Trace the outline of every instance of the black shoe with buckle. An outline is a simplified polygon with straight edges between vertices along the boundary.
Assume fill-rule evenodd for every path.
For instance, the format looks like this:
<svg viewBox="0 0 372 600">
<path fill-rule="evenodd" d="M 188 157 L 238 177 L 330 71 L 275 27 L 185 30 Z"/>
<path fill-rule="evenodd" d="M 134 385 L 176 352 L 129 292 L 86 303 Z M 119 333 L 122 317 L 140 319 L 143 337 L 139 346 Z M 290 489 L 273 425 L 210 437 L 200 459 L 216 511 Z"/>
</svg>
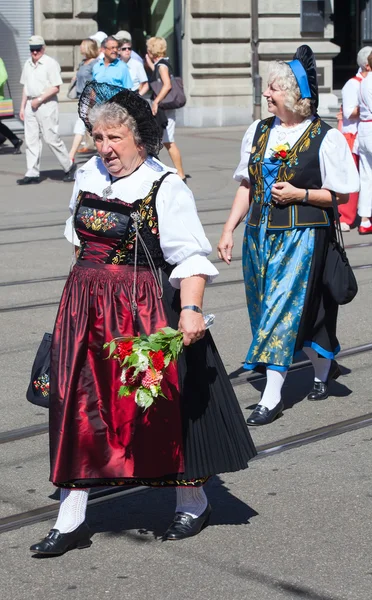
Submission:
<svg viewBox="0 0 372 600">
<path fill-rule="evenodd" d="M 281 399 L 278 404 L 274 408 L 270 410 L 266 407 L 262 405 L 258 404 L 250 415 L 247 420 L 247 424 L 255 426 L 265 425 L 272 422 L 281 415 L 284 409 L 284 405 Z"/>
<path fill-rule="evenodd" d="M 30 551 L 36 554 L 55 556 L 63 554 L 68 551 L 76 548 L 81 549 L 90 547 L 92 543 L 90 539 L 92 534 L 86 522 L 83 522 L 78 528 L 71 532 L 62 534 L 56 529 L 51 529 L 46 537 L 38 543 L 35 544 L 30 547 Z"/>
<path fill-rule="evenodd" d="M 21 154 L 21 147 L 23 144 L 23 140 L 19 139 L 18 140 L 14 146 L 14 149 L 13 154 L 16 155 Z"/>
<path fill-rule="evenodd" d="M 211 507 L 208 503 L 208 505 L 204 512 L 199 517 L 195 518 L 188 514 L 187 513 L 177 512 L 172 523 L 163 536 L 163 541 L 168 540 L 179 540 L 194 536 L 200 533 L 208 524 L 211 513 Z"/>
<path fill-rule="evenodd" d="M 73 182 L 74 180 L 75 173 L 76 169 L 76 165 L 74 162 L 68 171 L 66 172 L 63 178 L 63 181 L 66 182 Z"/>
<path fill-rule="evenodd" d="M 26 176 L 21 179 L 19 179 L 15 182 L 19 185 L 24 185 L 39 184 L 41 181 L 40 177 L 30 177 Z"/>
<path fill-rule="evenodd" d="M 342 374 L 339 366 L 336 360 L 332 360 L 328 376 L 326 382 L 320 382 L 314 381 L 313 388 L 306 398 L 309 400 L 314 401 L 327 399 L 329 395 L 328 391 L 328 387 L 331 380 L 335 380 Z"/>
</svg>

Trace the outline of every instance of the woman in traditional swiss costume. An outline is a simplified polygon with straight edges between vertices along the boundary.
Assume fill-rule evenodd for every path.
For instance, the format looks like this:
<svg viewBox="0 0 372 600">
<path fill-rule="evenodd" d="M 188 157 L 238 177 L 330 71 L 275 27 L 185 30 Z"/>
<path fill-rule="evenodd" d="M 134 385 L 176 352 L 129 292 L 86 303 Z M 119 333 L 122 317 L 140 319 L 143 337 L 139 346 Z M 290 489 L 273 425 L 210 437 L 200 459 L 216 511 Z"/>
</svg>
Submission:
<svg viewBox="0 0 372 600">
<path fill-rule="evenodd" d="M 296 352 L 303 349 L 313 363 L 315 376 L 313 388 L 308 397 L 311 401 L 328 398 L 328 382 L 340 374 L 337 363 L 333 360 L 339 349 L 336 333 L 337 305 L 322 284 L 322 276 L 329 242 L 333 227 L 332 192 L 336 193 L 338 204 L 347 202 L 349 193 L 359 191 L 358 174 L 350 151 L 342 134 L 328 125 L 317 115 L 318 95 L 315 58 L 309 46 L 301 46 L 290 63 L 274 62 L 270 70 L 267 89 L 264 94 L 273 117 L 252 123 L 242 141 L 240 164 L 233 175 L 240 185 L 218 246 L 219 256 L 229 265 L 231 261 L 234 229 L 246 217 L 246 226 L 243 245 L 243 268 L 247 300 L 253 339 L 243 366 L 248 370 L 266 368 L 267 383 L 261 400 L 248 419 L 248 425 L 263 425 L 271 422 L 283 412 L 281 390 L 289 367 Z"/>
<path fill-rule="evenodd" d="M 177 503 L 175 518 L 163 538 L 173 541 L 197 534 L 207 524 L 211 510 L 202 486 L 212 474 L 245 469 L 255 450 L 227 375 L 209 332 L 205 331 L 202 308 L 205 283 L 219 274 L 207 258 L 211 248 L 198 218 L 192 193 L 177 175 L 155 158 L 161 147 L 157 125 L 147 102 L 133 92 L 93 82 L 86 86 L 79 103 L 79 114 L 92 134 L 99 154 L 78 170 L 71 205 L 74 215 L 66 227 L 66 236 L 78 246 L 77 259 L 64 288 L 54 330 L 51 354 L 50 413 L 51 482 L 61 489 L 61 505 L 56 525 L 41 542 L 32 546 L 31 551 L 42 554 L 57 555 L 76 547 L 89 547 L 91 535 L 85 518 L 89 487 L 139 485 L 176 487 Z M 171 363 L 164 374 L 161 397 L 145 412 L 134 402 L 134 396 L 118 398 L 121 370 L 118 360 L 108 360 L 103 344 L 114 338 L 153 333 L 168 325 L 182 330 L 185 347 L 177 363 Z"/>
</svg>

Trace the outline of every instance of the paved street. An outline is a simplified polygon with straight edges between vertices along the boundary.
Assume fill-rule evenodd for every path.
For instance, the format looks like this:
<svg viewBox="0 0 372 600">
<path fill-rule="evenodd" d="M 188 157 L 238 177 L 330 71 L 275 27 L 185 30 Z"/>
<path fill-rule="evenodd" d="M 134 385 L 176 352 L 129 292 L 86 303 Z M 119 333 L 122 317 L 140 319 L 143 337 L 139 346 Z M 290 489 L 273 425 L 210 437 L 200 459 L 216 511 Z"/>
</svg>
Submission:
<svg viewBox="0 0 372 600">
<path fill-rule="evenodd" d="M 92 549 L 71 552 L 57 559 L 41 560 L 32 558 L 27 547 L 46 534 L 54 519 L 0 533 L 0 578 L 2 600 L 24 600 L 46 598 L 164 600 L 370 600 L 372 583 L 371 541 L 372 477 L 372 428 L 363 427 L 276 454 L 261 455 L 246 472 L 223 475 L 207 483 L 213 509 L 211 525 L 197 537 L 177 543 L 162 543 L 157 539 L 172 517 L 174 499 L 172 490 L 147 490 L 92 505 L 87 516 L 94 533 Z M 46 433 L 3 443 L 5 432 L 47 423 L 47 411 L 28 404 L 25 399 L 31 365 L 44 331 L 51 331 L 60 296 L 71 260 L 71 247 L 62 236 L 73 184 L 62 183 L 62 174 L 53 155 L 45 149 L 42 164 L 44 180 L 41 185 L 18 187 L 14 181 L 25 173 L 25 155 L 14 156 L 4 148 L 0 149 L 1 200 L 0 347 L 0 415 L 1 470 L 0 523 L 7 517 L 56 503 L 57 495 L 48 480 L 48 437 Z M 243 372 L 241 368 L 251 338 L 240 265 L 242 229 L 237 230 L 233 264 L 229 267 L 217 261 L 216 246 L 237 186 L 231 177 L 238 161 L 243 128 L 185 129 L 176 132 L 190 184 L 221 275 L 206 293 L 205 310 L 217 316 L 212 331 L 246 417 L 265 386 L 265 379 Z M 288 374 L 284 390 L 285 411 L 283 417 L 268 426 L 251 432 L 257 445 L 261 446 L 318 428 L 372 413 L 371 352 L 355 353 L 339 358 L 344 376 L 332 384 L 330 399 L 314 404 L 305 399 L 311 386 L 312 372 L 308 367 Z M 343 350 L 371 343 L 372 236 L 361 237 L 355 229 L 345 235 L 349 258 L 355 269 L 360 291 L 353 303 L 340 309 L 339 338 Z M 169 164 L 166 151 L 160 157 Z"/>
</svg>

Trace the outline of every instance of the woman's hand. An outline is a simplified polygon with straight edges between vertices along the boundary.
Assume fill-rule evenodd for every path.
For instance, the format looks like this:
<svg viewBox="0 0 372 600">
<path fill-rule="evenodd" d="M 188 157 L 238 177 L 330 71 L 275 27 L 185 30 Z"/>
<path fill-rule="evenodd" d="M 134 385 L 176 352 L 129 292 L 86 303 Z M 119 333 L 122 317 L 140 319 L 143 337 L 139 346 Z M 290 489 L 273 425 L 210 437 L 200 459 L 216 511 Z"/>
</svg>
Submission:
<svg viewBox="0 0 372 600">
<path fill-rule="evenodd" d="M 183 334 L 183 342 L 186 347 L 192 344 L 203 338 L 206 330 L 203 315 L 194 311 L 190 309 L 181 310 L 180 317 L 178 328 Z"/>
<path fill-rule="evenodd" d="M 154 71 L 155 67 L 154 63 L 153 62 L 148 54 L 146 54 L 145 57 L 146 64 L 148 68 L 152 71 Z"/>
<path fill-rule="evenodd" d="M 155 117 L 158 111 L 158 104 L 156 100 L 155 99 L 152 103 L 151 110 L 152 108 L 152 113 Z"/>
<path fill-rule="evenodd" d="M 297 188 L 288 182 L 278 182 L 272 185 L 271 191 L 271 195 L 273 200 L 276 204 L 283 205 L 296 201 L 302 200 L 305 196 L 306 190 Z"/>
<path fill-rule="evenodd" d="M 218 253 L 218 257 L 229 265 L 230 265 L 232 258 L 232 249 L 234 245 L 233 238 L 233 231 L 223 231 L 222 235 L 220 239 L 217 247 Z"/>
</svg>

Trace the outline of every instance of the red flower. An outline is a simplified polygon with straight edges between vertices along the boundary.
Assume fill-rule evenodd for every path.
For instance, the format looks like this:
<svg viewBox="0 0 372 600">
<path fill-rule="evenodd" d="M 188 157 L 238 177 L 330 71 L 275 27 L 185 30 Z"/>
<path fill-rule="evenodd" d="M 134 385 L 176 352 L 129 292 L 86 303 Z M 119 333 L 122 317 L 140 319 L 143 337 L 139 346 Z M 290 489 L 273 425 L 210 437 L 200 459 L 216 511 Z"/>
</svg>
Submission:
<svg viewBox="0 0 372 600">
<path fill-rule="evenodd" d="M 124 341 L 119 343 L 118 346 L 118 351 L 121 362 L 122 361 L 124 360 L 126 356 L 128 356 L 132 353 L 133 345 L 133 341 L 129 340 L 130 341 Z"/>
<path fill-rule="evenodd" d="M 139 374 L 135 377 L 134 378 L 135 367 L 131 367 L 126 371 L 125 376 L 125 383 L 130 386 L 139 386 L 141 383 L 142 373 L 137 373 Z"/>
<path fill-rule="evenodd" d="M 147 389 L 150 389 L 151 386 L 155 385 L 155 386 L 159 384 L 162 379 L 162 374 L 157 372 L 150 368 L 149 367 L 143 375 L 141 381 L 141 385 Z"/>
<path fill-rule="evenodd" d="M 280 150 L 279 154 L 282 159 L 283 157 L 283 159 L 287 158 L 287 151 L 283 150 Z"/>
<path fill-rule="evenodd" d="M 161 371 L 164 367 L 164 355 L 162 350 L 160 350 L 156 352 L 152 351 L 149 352 L 150 359 L 151 359 L 155 370 L 157 371 Z"/>
</svg>

